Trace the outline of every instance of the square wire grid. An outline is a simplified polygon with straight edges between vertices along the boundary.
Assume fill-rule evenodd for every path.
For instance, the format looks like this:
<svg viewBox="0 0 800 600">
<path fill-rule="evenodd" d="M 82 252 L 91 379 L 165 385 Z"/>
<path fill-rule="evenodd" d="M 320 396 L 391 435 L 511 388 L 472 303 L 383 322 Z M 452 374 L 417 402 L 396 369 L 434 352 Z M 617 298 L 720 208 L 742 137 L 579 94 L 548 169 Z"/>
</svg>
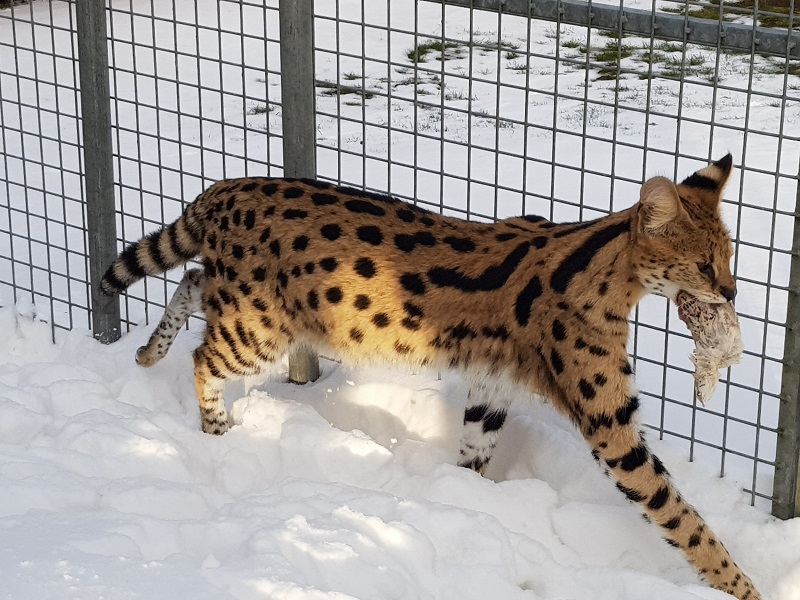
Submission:
<svg viewBox="0 0 800 600">
<path fill-rule="evenodd" d="M 113 1 L 109 9 L 109 53 L 113 132 L 120 212 L 117 231 L 121 243 L 133 241 L 177 218 L 185 206 L 214 181 L 225 178 L 267 174 L 280 175 L 282 162 L 282 141 L 279 124 L 279 51 L 277 3 L 215 2 L 141 2 Z M 123 319 L 128 328 L 144 319 L 157 319 L 182 274 L 175 273 L 161 278 L 151 278 L 132 287 L 124 296 Z"/>
<path fill-rule="evenodd" d="M 74 15 L 65 3 L 40 2 L 33 4 L 11 4 L 0 11 L 0 300 L 4 306 L 18 301 L 35 304 L 57 328 L 89 327 L 89 292 L 82 178 L 83 171 L 78 104 L 77 46 L 74 34 Z"/>
<path fill-rule="evenodd" d="M 743 364 L 729 370 L 709 407 L 698 406 L 691 395 L 691 341 L 666 301 L 649 297 L 637 310 L 631 342 L 647 423 L 660 435 L 685 441 L 688 455 L 710 461 L 747 482 L 753 503 L 766 505 L 771 497 L 792 240 L 800 148 L 795 122 L 800 118 L 800 67 L 796 61 L 711 48 L 624 35 L 622 27 L 598 29 L 427 2 L 366 0 L 316 2 L 315 40 L 317 97 L 317 160 L 319 177 L 392 194 L 447 214 L 486 221 L 533 212 L 561 222 L 594 218 L 635 203 L 641 181 L 656 173 L 679 179 L 730 150 L 739 168 L 728 188 L 724 212 L 737 244 L 735 267 L 746 352 Z M 208 183 L 224 177 L 282 173 L 280 65 L 277 0 L 199 0 L 195 3 L 113 0 L 108 9 L 114 153 L 119 209 L 119 247 L 172 220 Z M 23 297 L 49 307 L 55 328 L 88 325 L 87 259 L 81 172 L 80 131 L 74 15 L 70 3 L 39 2 L 0 10 L 0 57 L 0 93 L 1 180 L 7 196 L 0 199 L 0 296 L 4 304 Z M 795 16 L 777 11 L 756 13 L 745 6 L 657 1 L 649 8 L 693 16 L 716 9 L 718 18 L 793 28 Z M 159 316 L 179 276 L 137 283 L 124 298 L 123 319 L 127 325 Z"/>
</svg>

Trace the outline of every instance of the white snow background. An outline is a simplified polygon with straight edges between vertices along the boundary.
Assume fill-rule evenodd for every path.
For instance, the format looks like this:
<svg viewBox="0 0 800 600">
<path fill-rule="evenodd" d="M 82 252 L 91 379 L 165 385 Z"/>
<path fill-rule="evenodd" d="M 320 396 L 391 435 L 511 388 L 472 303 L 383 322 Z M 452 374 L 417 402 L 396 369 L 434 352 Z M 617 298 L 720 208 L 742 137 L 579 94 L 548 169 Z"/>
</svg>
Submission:
<svg viewBox="0 0 800 600">
<path fill-rule="evenodd" d="M 151 330 L 141 325 L 110 347 L 97 344 L 86 330 L 58 331 L 56 343 L 33 307 L 3 298 L 0 319 L 0 598 L 19 600 L 164 598 L 313 600 L 374 599 L 637 599 L 729 598 L 702 584 L 678 551 L 669 547 L 601 473 L 575 429 L 550 408 L 519 394 L 486 478 L 455 466 L 466 389 L 456 375 L 356 368 L 324 360 L 322 380 L 302 387 L 285 384 L 285 365 L 265 381 L 230 385 L 226 395 L 237 426 L 220 438 L 200 433 L 189 352 L 198 343 L 199 324 L 181 335 L 167 358 L 149 371 L 137 367 L 132 358 Z M 344 97 L 319 96 L 320 112 L 338 112 L 354 120 L 319 119 L 320 173 L 437 203 L 442 183 L 437 171 L 465 175 L 487 184 L 468 189 L 473 212 L 501 216 L 549 210 L 491 190 L 493 182 L 573 200 L 585 195 L 586 208 L 556 203 L 552 217 L 562 220 L 586 218 L 633 203 L 638 190 L 622 181 L 612 192 L 607 180 L 563 174 L 551 183 L 549 165 L 523 175 L 512 157 L 504 156 L 495 168 L 492 147 L 574 165 L 576 155 L 600 173 L 610 168 L 610 154 L 602 144 L 534 130 L 531 140 L 510 121 L 522 119 L 517 93 L 498 99 L 495 81 L 549 88 L 553 61 L 530 65 L 527 75 L 500 66 L 504 58 L 490 52 L 449 57 L 447 69 L 480 75 L 486 85 L 445 91 L 431 79 L 393 88 L 394 98 L 360 102 Z M 231 90 L 264 87 L 265 56 L 247 54 L 239 41 L 204 30 L 195 40 L 190 27 L 173 44 L 206 58 L 138 53 L 115 52 L 116 117 L 123 130 L 116 139 L 128 237 L 136 237 L 137 208 L 158 223 L 176 218 L 178 202 L 161 203 L 159 192 L 176 198 L 184 188 L 172 174 L 156 175 L 152 159 L 208 179 L 255 171 L 247 161 L 161 142 L 179 129 L 178 138 L 234 154 L 264 154 L 268 148 L 258 122 L 279 131 L 280 111 L 244 115 L 242 101 L 207 93 L 192 102 L 191 92 L 148 76 L 132 77 L 124 71 L 193 73 Z M 767 599 L 800 600 L 800 519 L 782 522 L 749 505 L 747 468 L 721 480 L 713 463 L 688 463 L 685 446 L 650 436 L 650 443 L 665 462 L 685 496 L 699 509 Z M 525 118 L 660 149 L 703 155 L 709 150 L 709 128 L 684 126 L 676 142 L 676 119 L 655 115 L 646 124 L 640 115 L 562 99 L 556 116 L 551 98 L 527 106 Z M 713 97 L 709 88 L 684 83 L 681 108 L 673 107 L 677 84 L 658 83 L 652 101 L 664 113 L 685 111 L 697 120 L 737 123 L 747 118 L 751 131 L 781 131 L 800 121 L 800 106 L 729 90 Z M 752 174 L 732 182 L 728 199 L 744 198 L 751 206 L 726 205 L 729 221 L 739 237 L 788 249 L 792 220 L 775 218 L 770 209 L 792 210 L 794 189 L 780 189 L 770 198 L 774 183 Z M 786 141 L 777 160 L 774 138 L 750 134 L 746 153 L 749 165 L 794 173 L 800 145 Z M 364 88 L 388 89 L 384 71 L 356 59 L 317 56 L 318 78 L 345 83 L 343 75 L 363 70 Z M 499 34 L 491 17 L 468 21 L 465 11 L 449 13 L 448 36 L 482 30 L 488 39 L 525 40 L 527 26 L 510 18 Z M 240 17 L 233 3 L 200 1 L 180 17 L 203 22 L 225 21 L 255 36 L 266 24 Z M 376 56 L 386 52 L 386 39 L 363 39 L 319 21 L 316 44 Z M 616 145 L 615 173 L 634 179 L 673 169 L 667 155 L 647 153 L 648 173 L 642 173 L 644 151 Z M 55 34 L 15 32 L 16 43 L 30 47 L 69 37 L 68 3 L 34 2 L 32 12 L 65 28 Z M 738 274 L 785 285 L 789 263 L 780 255 L 766 265 L 757 248 L 740 248 Z M 768 302 L 762 286 L 743 284 L 736 309 L 785 322 L 785 296 L 774 290 Z M 392 26 L 440 34 L 441 7 L 420 2 L 418 14 L 393 1 Z M 130 98 L 152 103 L 157 92 L 160 103 L 243 127 L 248 132 L 129 109 Z M 15 89 L 4 82 L 3 96 L 70 112 L 69 96 L 52 98 L 23 79 Z M 769 335 L 743 320 L 746 347 L 780 357 L 783 332 L 774 327 Z M 622 91 L 594 83 L 586 95 L 640 105 L 647 83 L 631 78 Z M 386 4 L 341 0 L 335 5 L 317 2 L 319 12 L 357 20 L 364 9 L 386 16 Z M 750 58 L 724 57 L 720 69 L 731 87 L 747 88 Z M 716 128 L 713 155 L 743 156 L 741 130 Z M 115 36 L 149 36 L 151 24 L 115 12 Z M 565 95 L 584 95 L 585 72 L 566 68 L 555 85 Z M 27 248 L 31 262 L 52 265 L 54 294 L 60 294 L 64 268 L 37 246 Z M 415 97 L 437 102 L 487 115 L 485 120 L 414 106 Z M 247 62 L 252 73 L 238 81 L 213 62 L 219 56 Z M 73 65 L 59 63 L 52 73 L 21 53 L 18 67 L 44 80 Z M 38 119 L 39 130 L 60 140 L 71 133 L 45 112 Z M 640 329 L 640 353 L 662 356 L 658 335 Z M 359 153 L 409 164 L 425 163 L 431 172 L 367 163 Z M 746 363 L 730 372 L 735 381 L 759 381 L 761 366 Z M 18 172 L 12 159 L 5 172 L 36 187 L 46 170 Z M 749 85 L 780 94 L 785 78 L 758 76 Z M 414 42 L 407 34 L 392 42 L 392 60 L 399 62 Z M 464 194 L 457 179 L 447 180 L 446 197 L 457 203 Z M 444 139 L 489 148 L 467 155 L 457 144 L 440 150 Z M 688 346 L 672 343 L 669 359 L 687 363 Z M 170 14 L 172 3 L 142 2 L 137 8 Z M 781 376 L 773 364 L 760 381 L 773 390 Z M 365 116 L 374 123 L 408 130 L 405 136 L 360 124 Z M 61 175 L 65 193 L 79 194 L 80 181 Z M 71 288 L 82 265 L 71 264 L 70 296 L 79 302 L 80 290 Z M 67 205 L 64 219 L 81 222 L 80 205 Z M 550 39 L 553 25 L 535 24 L 536 39 Z M 757 418 L 772 424 L 776 407 L 765 404 Z M 3 140 L 9 155 L 22 155 L 12 136 Z M 657 325 L 664 319 L 663 303 L 650 304 Z M 34 234 L 36 220 L 7 225 Z M 639 365 L 640 386 L 648 387 L 647 362 Z M 354 156 L 324 151 L 325 146 L 347 148 Z M 10 35 L 10 21 L 0 19 L 0 35 Z M 68 152 L 60 158 L 78 169 L 77 157 Z M 680 161 L 682 177 L 699 165 Z M 690 397 L 690 375 L 678 387 Z M 4 112 L 4 124 L 14 125 L 14 111 Z M 38 206 L 32 191 L 24 207 Z M 276 87 L 274 70 L 265 84 Z M 568 27 L 561 35 L 580 38 Z"/>
</svg>

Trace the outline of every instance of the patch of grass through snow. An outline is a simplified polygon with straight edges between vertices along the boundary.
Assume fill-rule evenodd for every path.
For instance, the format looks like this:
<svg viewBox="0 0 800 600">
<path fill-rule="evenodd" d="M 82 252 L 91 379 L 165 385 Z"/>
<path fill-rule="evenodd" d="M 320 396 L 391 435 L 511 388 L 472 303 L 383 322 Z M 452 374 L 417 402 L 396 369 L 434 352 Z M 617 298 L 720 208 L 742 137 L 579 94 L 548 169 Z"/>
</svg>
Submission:
<svg viewBox="0 0 800 600">
<path fill-rule="evenodd" d="M 322 95 L 331 96 L 358 95 L 365 99 L 370 99 L 374 97 L 375 93 L 374 91 L 365 90 L 362 86 L 351 86 L 323 80 L 316 80 L 316 87 L 323 89 Z"/>
<path fill-rule="evenodd" d="M 738 0 L 721 3 L 721 0 L 690 0 L 689 5 L 662 8 L 662 11 L 684 15 L 688 12 L 688 16 L 705 19 L 729 21 L 743 17 L 753 17 L 757 0 Z M 763 27 L 789 27 L 790 0 L 758 0 L 757 24 Z M 792 23 L 793 27 L 800 26 L 800 4 L 796 3 Z"/>
</svg>

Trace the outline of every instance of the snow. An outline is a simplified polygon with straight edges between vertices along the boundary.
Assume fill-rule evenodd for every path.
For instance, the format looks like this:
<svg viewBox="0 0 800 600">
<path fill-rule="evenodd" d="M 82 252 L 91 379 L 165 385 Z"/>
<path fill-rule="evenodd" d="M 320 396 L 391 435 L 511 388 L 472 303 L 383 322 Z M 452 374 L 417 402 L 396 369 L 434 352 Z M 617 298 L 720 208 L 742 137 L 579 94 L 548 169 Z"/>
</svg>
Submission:
<svg viewBox="0 0 800 600">
<path fill-rule="evenodd" d="M 0 518 L 0 597 L 12 599 L 162 598 L 343 600 L 348 599 L 637 599 L 670 600 L 729 597 L 702 585 L 680 553 L 662 542 L 655 527 L 644 522 L 596 465 L 581 437 L 550 407 L 524 397 L 517 398 L 486 479 L 455 465 L 465 387 L 456 375 L 348 367 L 325 359 L 322 379 L 306 386 L 288 385 L 284 366 L 248 390 L 231 383 L 226 397 L 236 425 L 222 438 L 202 434 L 193 387 L 190 350 L 198 341 L 198 329 L 182 332 L 168 357 L 149 370 L 136 366 L 133 353 L 149 336 L 149 327 L 138 327 L 116 344 L 103 347 L 85 331 L 63 332 L 53 344 L 49 325 L 34 318 L 31 307 L 0 308 Z M 749 505 L 738 481 L 718 478 L 710 468 L 691 462 L 673 445 L 651 439 L 685 496 L 693 501 L 768 599 L 800 599 L 800 519 L 780 522 Z"/>
<path fill-rule="evenodd" d="M 302 388 L 285 383 L 285 365 L 265 380 L 229 386 L 226 400 L 237 424 L 220 439 L 200 433 L 189 353 L 199 337 L 199 322 L 181 335 L 167 359 L 147 371 L 134 365 L 134 352 L 149 336 L 149 327 L 136 327 L 114 346 L 100 346 L 84 330 L 58 331 L 56 342 L 30 305 L 14 305 L 7 282 L 35 290 L 43 319 L 72 328 L 88 303 L 83 235 L 75 69 L 68 57 L 74 50 L 69 3 L 36 2 L 16 9 L 18 24 L 0 18 L 0 36 L 24 50 L 2 72 L 3 177 L 10 182 L 2 220 L 0 283 L 0 485 L 0 599 L 114 598 L 435 599 L 635 599 L 729 598 L 706 587 L 601 473 L 576 431 L 548 406 L 523 396 L 514 404 L 486 479 L 455 466 L 466 387 L 454 374 L 366 369 L 325 360 L 322 380 Z M 588 219 L 632 204 L 642 178 L 656 174 L 684 177 L 706 157 L 730 152 L 744 165 L 728 188 L 725 216 L 738 240 L 739 310 L 747 354 L 704 412 L 691 406 L 690 340 L 662 300 L 650 298 L 640 305 L 634 351 L 646 422 L 695 437 L 692 464 L 681 440 L 649 438 L 686 497 L 696 505 L 767 599 L 800 600 L 800 520 L 776 522 L 741 489 L 771 490 L 783 339 L 798 157 L 796 79 L 762 73 L 766 58 L 688 51 L 714 65 L 723 84 L 715 90 L 706 78 L 598 81 L 583 69 L 581 51 L 555 41 L 586 43 L 578 29 L 513 18 L 419 3 L 340 0 L 316 5 L 317 78 L 377 92 L 374 98 L 318 94 L 318 169 L 323 177 L 417 199 L 430 207 L 478 219 L 536 212 L 561 220 Z M 276 11 L 245 2 L 150 3 L 113 0 L 111 14 L 115 147 L 122 238 L 132 239 L 174 217 L 205 184 L 220 177 L 281 172 L 280 121 Z M 413 66 L 405 56 L 417 41 L 442 38 L 446 37 L 488 47 Z M 133 289 L 123 308 L 133 323 L 159 317 L 149 300 L 165 297 L 163 281 L 151 280 Z M 489 45 L 517 43 L 522 58 L 510 59 Z M 725 479 L 719 478 L 717 445 L 726 446 Z M 622 66 L 638 68 L 633 56 Z"/>
</svg>

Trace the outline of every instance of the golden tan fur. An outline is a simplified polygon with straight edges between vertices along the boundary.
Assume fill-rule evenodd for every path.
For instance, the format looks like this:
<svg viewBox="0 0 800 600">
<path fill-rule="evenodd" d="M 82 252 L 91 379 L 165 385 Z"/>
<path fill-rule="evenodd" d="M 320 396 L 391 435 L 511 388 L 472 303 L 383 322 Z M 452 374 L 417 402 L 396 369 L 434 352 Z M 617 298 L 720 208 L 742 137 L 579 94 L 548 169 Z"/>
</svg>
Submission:
<svg viewBox="0 0 800 600">
<path fill-rule="evenodd" d="M 465 414 L 461 464 L 483 472 L 505 418 L 508 401 L 494 393 L 489 376 L 512 382 L 544 396 L 577 424 L 598 460 L 604 462 L 629 500 L 636 502 L 712 585 L 743 600 L 760 597 L 717 538 L 674 488 L 663 465 L 648 449 L 635 418 L 639 402 L 626 348 L 629 312 L 649 291 L 673 298 L 681 289 L 708 303 L 731 301 L 736 287 L 730 271 L 731 241 L 719 213 L 721 193 L 732 166 L 729 155 L 676 185 L 664 178 L 654 178 L 643 184 L 639 204 L 589 223 L 555 224 L 538 217 L 518 217 L 491 224 L 474 223 L 427 212 L 390 198 L 313 181 L 254 178 L 220 181 L 204 192 L 175 223 L 127 248 L 106 274 L 101 289 L 112 294 L 141 278 L 201 257 L 204 271 L 190 270 L 148 345 L 141 350 L 138 359 L 145 366 L 161 359 L 190 312 L 202 309 L 208 322 L 203 342 L 195 352 L 195 376 L 204 432 L 221 434 L 229 427 L 221 392 L 226 379 L 254 372 L 302 342 L 356 361 L 391 361 L 457 368 L 482 384 L 474 386 Z"/>
</svg>

